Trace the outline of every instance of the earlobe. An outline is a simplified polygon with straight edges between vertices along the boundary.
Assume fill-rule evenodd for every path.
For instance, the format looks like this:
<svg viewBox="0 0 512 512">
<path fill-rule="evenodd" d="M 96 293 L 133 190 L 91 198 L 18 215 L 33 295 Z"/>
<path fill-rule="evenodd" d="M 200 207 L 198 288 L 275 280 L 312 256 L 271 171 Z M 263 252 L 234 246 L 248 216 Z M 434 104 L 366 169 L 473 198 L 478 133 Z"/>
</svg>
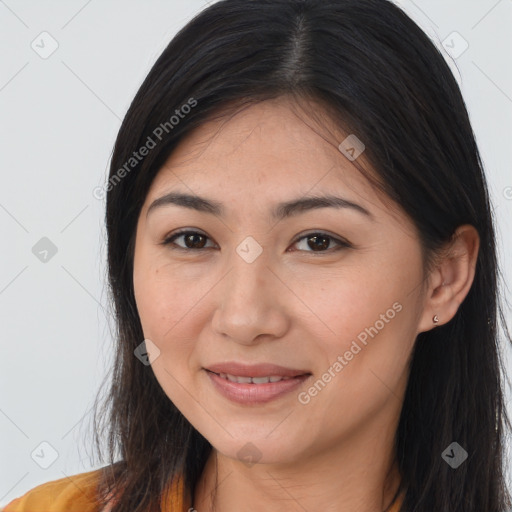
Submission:
<svg viewBox="0 0 512 512">
<path fill-rule="evenodd" d="M 468 294 L 474 279 L 480 241 L 477 230 L 471 225 L 463 225 L 458 227 L 448 244 L 444 247 L 435 269 L 431 274 L 430 284 L 427 290 L 423 312 L 418 327 L 418 333 L 427 331 L 434 327 L 446 324 L 455 316 L 460 305 Z"/>
</svg>

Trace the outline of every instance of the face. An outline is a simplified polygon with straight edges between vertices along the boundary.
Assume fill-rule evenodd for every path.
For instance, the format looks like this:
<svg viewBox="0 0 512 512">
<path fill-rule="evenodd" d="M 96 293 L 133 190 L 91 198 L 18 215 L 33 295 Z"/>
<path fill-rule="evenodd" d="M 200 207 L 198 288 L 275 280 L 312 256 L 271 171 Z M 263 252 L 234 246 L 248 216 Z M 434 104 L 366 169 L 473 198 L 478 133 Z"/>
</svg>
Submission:
<svg viewBox="0 0 512 512">
<path fill-rule="evenodd" d="M 222 454 L 233 459 L 255 458 L 264 463 L 295 463 L 327 451 L 372 428 L 377 432 L 397 421 L 408 374 L 408 360 L 415 339 L 422 310 L 421 287 L 423 272 L 420 245 L 416 230 L 404 213 L 392 208 L 388 200 L 375 191 L 337 146 L 347 135 L 327 141 L 319 133 L 327 134 L 324 126 L 302 120 L 283 98 L 253 105 L 234 116 L 206 123 L 181 142 L 154 180 L 142 208 L 137 227 L 134 266 L 134 286 L 137 306 L 155 376 L 167 395 L 189 421 Z M 150 208 L 154 201 L 170 193 L 192 195 L 210 202 L 162 201 Z M 303 200 L 321 197 L 340 197 L 336 205 Z M 357 160 L 364 163 L 364 151 Z M 262 377 L 254 382 L 248 377 Z"/>
</svg>

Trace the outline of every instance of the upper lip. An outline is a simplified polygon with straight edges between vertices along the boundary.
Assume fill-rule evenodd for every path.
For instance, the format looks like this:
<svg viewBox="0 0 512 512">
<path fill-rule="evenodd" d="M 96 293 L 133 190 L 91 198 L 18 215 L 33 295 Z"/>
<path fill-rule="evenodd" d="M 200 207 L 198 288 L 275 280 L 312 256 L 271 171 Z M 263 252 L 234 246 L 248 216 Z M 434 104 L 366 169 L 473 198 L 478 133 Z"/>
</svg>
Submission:
<svg viewBox="0 0 512 512">
<path fill-rule="evenodd" d="M 280 376 L 285 377 L 294 377 L 311 373 L 307 370 L 293 369 L 269 363 L 263 363 L 252 365 L 248 365 L 236 362 L 226 362 L 224 363 L 212 364 L 205 368 L 205 369 L 215 373 L 222 373 L 229 374 L 234 376 L 249 377 Z"/>
</svg>

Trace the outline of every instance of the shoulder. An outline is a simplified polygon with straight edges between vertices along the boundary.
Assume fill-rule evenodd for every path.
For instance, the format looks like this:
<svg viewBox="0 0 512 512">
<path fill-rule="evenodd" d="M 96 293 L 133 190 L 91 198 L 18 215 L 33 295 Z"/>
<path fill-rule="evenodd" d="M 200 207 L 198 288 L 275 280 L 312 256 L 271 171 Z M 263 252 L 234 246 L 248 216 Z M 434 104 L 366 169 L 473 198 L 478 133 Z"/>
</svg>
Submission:
<svg viewBox="0 0 512 512">
<path fill-rule="evenodd" d="M 0 512 L 100 512 L 96 500 L 96 489 L 102 470 L 101 469 L 78 474 L 44 483 L 33 488 L 20 497 L 15 499 L 5 506 Z"/>
</svg>

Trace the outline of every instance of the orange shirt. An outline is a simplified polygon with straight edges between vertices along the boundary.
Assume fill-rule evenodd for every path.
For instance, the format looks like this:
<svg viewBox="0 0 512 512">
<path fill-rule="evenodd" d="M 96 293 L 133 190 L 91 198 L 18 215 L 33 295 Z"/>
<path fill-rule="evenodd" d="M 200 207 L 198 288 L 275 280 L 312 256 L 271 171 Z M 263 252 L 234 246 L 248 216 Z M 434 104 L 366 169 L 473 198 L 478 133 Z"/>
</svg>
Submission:
<svg viewBox="0 0 512 512">
<path fill-rule="evenodd" d="M 101 470 L 94 470 L 41 484 L 30 490 L 22 496 L 13 500 L 3 508 L 0 512 L 109 512 L 109 507 L 100 510 L 96 500 L 95 492 Z M 167 512 L 187 512 L 191 506 L 189 498 L 184 489 L 183 480 L 181 479 L 167 490 L 161 498 L 161 509 Z M 175 504 L 171 509 L 171 502 Z"/>
<path fill-rule="evenodd" d="M 44 483 L 30 490 L 22 496 L 10 502 L 0 512 L 108 512 L 108 507 L 100 511 L 95 498 L 95 491 L 101 469 L 87 472 Z M 184 488 L 183 479 L 179 479 L 177 483 L 168 489 L 161 498 L 161 510 L 168 512 L 188 512 L 191 507 L 190 499 Z M 398 500 L 389 512 L 398 512 L 402 501 Z M 175 506 L 171 506 L 172 501 Z"/>
</svg>

